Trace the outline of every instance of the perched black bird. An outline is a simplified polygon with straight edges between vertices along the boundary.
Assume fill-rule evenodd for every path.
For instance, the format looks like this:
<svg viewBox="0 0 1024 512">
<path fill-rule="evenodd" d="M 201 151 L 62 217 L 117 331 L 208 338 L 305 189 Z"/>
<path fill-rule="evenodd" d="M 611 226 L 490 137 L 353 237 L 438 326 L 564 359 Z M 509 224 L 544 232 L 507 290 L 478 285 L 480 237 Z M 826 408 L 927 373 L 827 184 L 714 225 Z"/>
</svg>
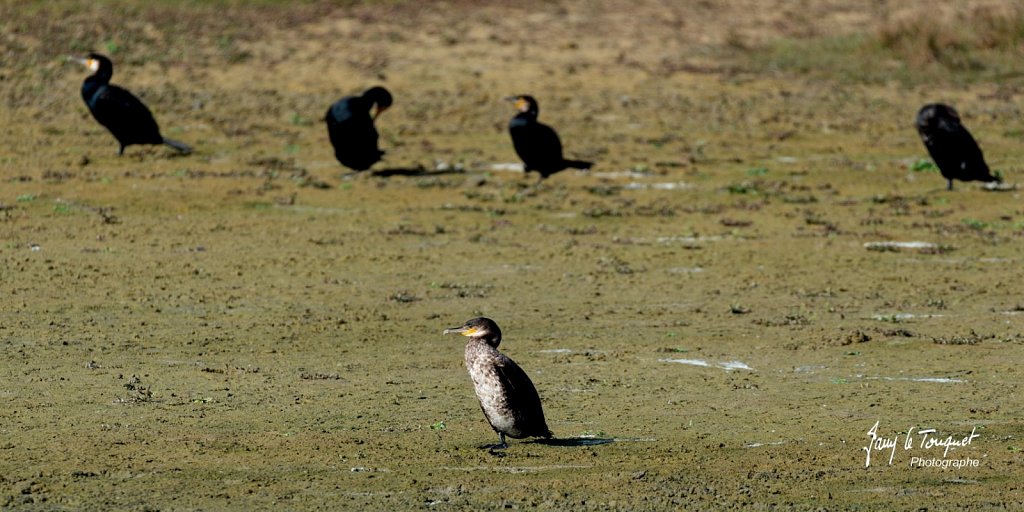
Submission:
<svg viewBox="0 0 1024 512">
<path fill-rule="evenodd" d="M 592 166 L 592 162 L 573 160 L 566 160 L 563 156 L 561 142 L 556 132 L 550 127 L 537 121 L 539 111 L 538 104 L 532 96 L 521 95 L 507 99 L 515 101 L 515 107 L 519 112 L 510 120 L 509 129 L 515 151 L 523 161 L 525 172 L 534 170 L 539 172 L 542 180 L 549 176 L 566 168 L 588 169 Z"/>
<path fill-rule="evenodd" d="M 112 61 L 105 56 L 92 52 L 85 57 L 69 57 L 94 72 L 82 83 L 81 94 L 94 118 L 111 132 L 120 144 L 119 155 L 123 155 L 126 146 L 137 144 L 165 144 L 183 153 L 189 153 L 193 150 L 183 143 L 163 137 L 149 109 L 129 91 L 109 83 L 113 73 Z"/>
<path fill-rule="evenodd" d="M 963 125 L 956 110 L 945 104 L 927 104 L 920 109 L 916 117 L 916 128 L 929 153 L 938 167 L 943 177 L 948 180 L 948 190 L 953 190 L 953 180 L 969 181 L 1000 182 L 1000 178 L 992 175 L 985 161 L 981 150 L 973 137 Z"/>
<path fill-rule="evenodd" d="M 378 115 L 392 105 L 392 96 L 384 87 L 376 86 L 367 90 L 360 96 L 345 96 L 329 107 L 325 116 L 329 137 L 337 159 L 341 164 L 356 171 L 362 171 L 368 169 L 381 158 L 384 152 L 378 148 L 378 133 L 374 126 L 374 121 Z M 371 118 L 370 108 L 376 106 Z"/>
<path fill-rule="evenodd" d="M 497 350 L 501 337 L 501 331 L 494 321 L 483 317 L 468 320 L 462 327 L 445 329 L 444 334 L 459 333 L 470 338 L 465 348 L 465 364 L 475 387 L 475 391 L 486 418 L 499 437 L 500 444 L 485 446 L 485 448 L 503 449 L 508 447 L 504 436 L 520 439 L 528 437 L 552 438 L 553 434 L 547 427 L 538 393 L 526 373 L 512 360 Z"/>
</svg>

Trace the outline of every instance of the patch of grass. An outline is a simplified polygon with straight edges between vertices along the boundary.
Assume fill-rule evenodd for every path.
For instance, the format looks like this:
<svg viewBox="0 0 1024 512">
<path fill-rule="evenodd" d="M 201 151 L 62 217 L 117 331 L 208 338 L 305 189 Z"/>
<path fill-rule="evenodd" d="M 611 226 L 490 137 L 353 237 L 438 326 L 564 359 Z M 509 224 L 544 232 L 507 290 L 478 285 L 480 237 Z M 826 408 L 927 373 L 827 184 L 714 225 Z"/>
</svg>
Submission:
<svg viewBox="0 0 1024 512">
<path fill-rule="evenodd" d="M 910 170 L 913 172 L 938 172 L 938 167 L 929 159 L 917 159 L 911 166 Z"/>
<path fill-rule="evenodd" d="M 728 185 L 727 189 L 730 194 L 745 195 L 756 195 L 760 192 L 758 187 L 756 184 L 748 182 L 743 182 L 741 183 Z"/>
<path fill-rule="evenodd" d="M 33 1 L 17 2 L 17 9 L 4 5 L 4 20 L 0 24 L 7 34 L 9 27 L 17 27 L 17 34 L 30 34 L 35 39 L 46 42 L 47 51 L 28 53 L 19 48 L 19 37 L 0 39 L 0 54 L 25 56 L 10 61 L 15 70 L 35 68 L 53 58 L 53 53 L 84 53 L 95 49 L 120 57 L 119 62 L 135 64 L 157 62 L 166 64 L 184 57 L 192 64 L 205 65 L 215 60 L 240 61 L 249 56 L 241 47 L 246 42 L 259 38 L 265 30 L 253 28 L 289 28 L 314 20 L 321 19 L 329 13 L 346 6 L 341 3 L 313 0 L 294 2 L 263 0 L 240 2 L 234 0 L 130 2 L 106 0 L 84 3 L 73 0 Z"/>
<path fill-rule="evenodd" d="M 622 215 L 620 212 L 612 208 L 600 206 L 593 206 L 583 210 L 581 214 L 586 217 L 591 218 L 614 217 L 618 217 Z"/>
<path fill-rule="evenodd" d="M 747 176 L 756 177 L 763 176 L 768 173 L 768 169 L 764 167 L 758 167 L 752 168 L 747 170 L 746 174 Z"/>
<path fill-rule="evenodd" d="M 975 219 L 965 219 L 961 221 L 965 225 L 973 229 L 978 230 L 984 230 L 992 227 L 990 223 L 983 221 Z"/>
<path fill-rule="evenodd" d="M 292 125 L 301 126 L 309 126 L 313 125 L 313 121 L 297 112 L 294 112 L 289 120 Z"/>
<path fill-rule="evenodd" d="M 1019 50 L 1024 41 L 1024 5 L 1011 2 L 967 4 L 899 3 L 881 10 L 879 23 L 873 30 L 847 35 L 804 38 L 796 37 L 781 39 L 750 51 L 747 66 L 758 71 L 773 71 L 828 78 L 848 83 L 886 83 L 895 80 L 909 85 L 939 82 L 950 83 L 970 83 L 1020 75 L 1019 64 Z"/>
<path fill-rule="evenodd" d="M 120 52 L 121 47 L 115 40 L 108 39 L 103 43 L 103 47 L 105 51 L 108 56 L 112 56 Z"/>
<path fill-rule="evenodd" d="M 261 211 L 269 210 L 273 207 L 273 203 L 265 201 L 250 201 L 243 203 L 243 208 Z"/>
<path fill-rule="evenodd" d="M 36 196 L 32 194 L 23 194 L 16 197 L 16 201 L 19 202 L 31 202 L 35 200 Z"/>
<path fill-rule="evenodd" d="M 594 195 L 601 196 L 610 196 L 617 195 L 621 191 L 621 187 L 612 185 L 595 185 L 588 188 L 588 192 Z"/>
</svg>

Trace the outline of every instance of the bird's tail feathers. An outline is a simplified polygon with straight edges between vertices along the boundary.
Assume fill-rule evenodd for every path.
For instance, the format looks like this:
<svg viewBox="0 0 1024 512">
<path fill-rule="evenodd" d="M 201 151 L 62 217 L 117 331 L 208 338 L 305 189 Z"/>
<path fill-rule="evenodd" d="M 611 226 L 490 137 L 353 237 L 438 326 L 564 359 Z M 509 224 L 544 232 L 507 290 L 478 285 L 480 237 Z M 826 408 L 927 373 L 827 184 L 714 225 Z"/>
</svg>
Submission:
<svg viewBox="0 0 1024 512">
<path fill-rule="evenodd" d="M 565 160 L 564 163 L 566 167 L 584 170 L 589 169 L 594 163 L 586 161 L 578 160 Z"/>
<path fill-rule="evenodd" d="M 178 141 L 164 137 L 163 139 L 163 143 L 185 154 L 190 154 L 193 150 L 191 147 L 179 141 Z"/>
</svg>

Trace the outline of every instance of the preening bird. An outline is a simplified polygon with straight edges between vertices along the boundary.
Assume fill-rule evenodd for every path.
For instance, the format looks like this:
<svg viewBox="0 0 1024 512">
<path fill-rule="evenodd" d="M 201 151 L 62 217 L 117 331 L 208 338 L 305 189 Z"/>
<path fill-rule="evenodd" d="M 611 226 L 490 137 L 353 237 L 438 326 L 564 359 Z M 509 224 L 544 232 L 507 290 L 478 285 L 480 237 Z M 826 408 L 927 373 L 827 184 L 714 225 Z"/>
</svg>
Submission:
<svg viewBox="0 0 1024 512">
<path fill-rule="evenodd" d="M 325 117 L 329 138 L 334 149 L 337 160 L 343 165 L 357 171 L 366 170 L 381 159 L 384 153 L 378 146 L 379 135 L 373 124 L 377 116 L 392 105 L 393 98 L 385 88 L 378 86 L 369 89 L 359 96 L 345 96 L 330 106 Z M 371 117 L 370 109 L 376 107 Z"/>
<path fill-rule="evenodd" d="M 91 53 L 84 57 L 69 57 L 69 59 L 82 64 L 94 73 L 83 81 L 81 89 L 82 97 L 94 118 L 111 132 L 120 144 L 119 155 L 123 155 L 126 146 L 136 144 L 165 144 L 183 153 L 189 153 L 193 150 L 184 143 L 163 137 L 151 112 L 142 102 L 129 91 L 110 83 L 113 72 L 113 66 L 111 60 L 104 56 L 96 53 Z"/>
<path fill-rule="evenodd" d="M 961 120 L 956 110 L 948 105 L 935 103 L 923 106 L 917 113 L 915 126 L 928 151 L 944 178 L 948 180 L 947 190 L 953 190 L 953 180 L 969 181 L 1000 182 L 1000 178 L 992 175 L 984 159 L 983 154 L 976 141 L 965 127 L 961 124 Z"/>
<path fill-rule="evenodd" d="M 542 180 L 555 173 L 567 168 L 588 169 L 592 166 L 591 162 L 576 160 L 568 160 L 563 157 L 562 144 L 556 132 L 550 127 L 538 121 L 539 108 L 536 100 L 528 94 L 507 98 L 513 101 L 518 112 L 510 121 L 509 128 L 515 151 L 524 163 L 524 169 L 527 173 L 532 170 L 539 172 Z"/>
<path fill-rule="evenodd" d="M 475 388 L 475 392 L 486 418 L 499 437 L 500 443 L 483 447 L 501 450 L 508 447 L 505 436 L 520 439 L 528 437 L 552 438 L 553 434 L 547 427 L 538 393 L 529 377 L 514 361 L 496 350 L 501 341 L 501 331 L 495 322 L 489 318 L 479 317 L 467 321 L 460 327 L 445 329 L 444 334 L 458 333 L 469 338 L 465 348 L 465 364 Z"/>
</svg>

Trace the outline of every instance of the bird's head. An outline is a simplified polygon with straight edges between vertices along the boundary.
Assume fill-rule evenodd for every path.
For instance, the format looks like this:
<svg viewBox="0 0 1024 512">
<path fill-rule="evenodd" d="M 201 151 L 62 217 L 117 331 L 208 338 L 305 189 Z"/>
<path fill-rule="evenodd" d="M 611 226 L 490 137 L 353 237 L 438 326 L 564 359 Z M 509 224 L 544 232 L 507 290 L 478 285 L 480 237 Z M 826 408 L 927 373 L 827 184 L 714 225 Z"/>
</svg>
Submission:
<svg viewBox="0 0 1024 512">
<path fill-rule="evenodd" d="M 526 95 L 519 95 L 506 98 L 506 100 L 513 102 L 516 109 L 521 113 L 528 113 L 535 117 L 538 115 L 539 111 L 538 103 L 532 96 Z"/>
<path fill-rule="evenodd" d="M 501 339 L 501 331 L 494 321 L 485 317 L 478 317 L 469 320 L 459 327 L 449 328 L 444 330 L 443 334 L 453 333 L 457 333 L 470 338 L 482 340 L 493 347 L 497 347 Z"/>
<path fill-rule="evenodd" d="M 112 62 L 106 56 L 93 52 L 83 57 L 75 56 L 68 57 L 68 60 L 76 62 L 82 65 L 94 73 L 104 70 L 111 72 L 112 70 Z"/>
<path fill-rule="evenodd" d="M 374 119 L 390 107 L 393 102 L 392 96 L 388 90 L 380 86 L 376 86 L 369 89 L 363 93 L 363 97 L 375 105 L 375 110 L 373 116 Z"/>
<path fill-rule="evenodd" d="M 918 130 L 923 136 L 930 135 L 937 130 L 949 130 L 954 128 L 961 123 L 960 117 L 957 111 L 951 106 L 940 103 L 934 103 L 923 106 L 919 111 L 915 120 L 915 124 Z"/>
</svg>

